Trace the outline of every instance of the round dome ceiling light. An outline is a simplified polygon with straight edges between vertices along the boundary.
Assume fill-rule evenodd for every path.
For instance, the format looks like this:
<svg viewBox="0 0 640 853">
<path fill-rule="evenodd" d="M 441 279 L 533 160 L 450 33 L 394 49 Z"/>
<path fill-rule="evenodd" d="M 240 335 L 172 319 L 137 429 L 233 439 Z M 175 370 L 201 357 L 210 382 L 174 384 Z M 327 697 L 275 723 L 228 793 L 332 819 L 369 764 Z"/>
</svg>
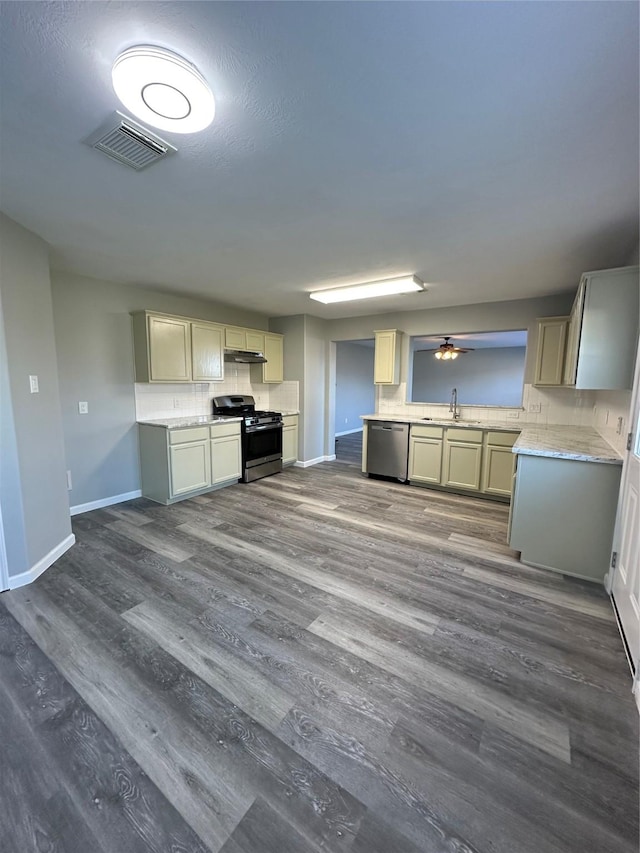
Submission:
<svg viewBox="0 0 640 853">
<path fill-rule="evenodd" d="M 210 125 L 216 112 L 213 95 L 205 79 L 195 67 L 178 55 L 166 49 L 150 46 L 137 46 L 124 51 L 115 60 L 112 71 L 113 87 L 122 104 L 137 117 L 153 127 L 177 133 L 190 133 L 202 130 Z"/>
</svg>

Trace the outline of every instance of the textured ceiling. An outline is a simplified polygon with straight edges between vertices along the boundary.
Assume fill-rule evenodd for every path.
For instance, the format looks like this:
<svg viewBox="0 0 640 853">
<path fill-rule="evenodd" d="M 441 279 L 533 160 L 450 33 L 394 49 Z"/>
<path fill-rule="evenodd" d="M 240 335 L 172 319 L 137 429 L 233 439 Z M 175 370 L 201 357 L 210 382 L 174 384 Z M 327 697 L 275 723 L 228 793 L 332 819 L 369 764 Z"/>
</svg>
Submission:
<svg viewBox="0 0 640 853">
<path fill-rule="evenodd" d="M 638 5 L 634 2 L 400 3 L 4 2 L 1 8 L 1 209 L 51 243 L 53 267 L 100 278 L 149 285 L 208 297 L 275 315 L 303 313 L 332 317 L 538 296 L 575 288 L 582 270 L 623 264 L 638 237 Z M 140 42 L 171 47 L 197 65 L 209 81 L 218 103 L 212 127 L 192 137 L 166 135 L 180 153 L 138 174 L 80 144 L 119 105 L 110 84 L 110 68 L 118 52 Z M 308 299 L 308 290 L 414 272 L 430 285 L 428 294 L 322 307 Z"/>
</svg>

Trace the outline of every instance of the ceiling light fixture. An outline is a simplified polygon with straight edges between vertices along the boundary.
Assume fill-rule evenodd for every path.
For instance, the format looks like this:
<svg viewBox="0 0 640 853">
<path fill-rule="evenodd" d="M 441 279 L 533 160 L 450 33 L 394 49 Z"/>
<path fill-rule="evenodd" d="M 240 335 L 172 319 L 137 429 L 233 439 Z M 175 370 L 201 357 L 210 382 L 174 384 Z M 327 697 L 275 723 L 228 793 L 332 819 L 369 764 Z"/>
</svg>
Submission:
<svg viewBox="0 0 640 853">
<path fill-rule="evenodd" d="M 436 359 L 441 360 L 455 360 L 460 353 L 465 353 L 473 351 L 473 348 L 464 348 L 456 346 L 452 343 L 450 343 L 450 336 L 443 336 L 444 342 L 435 350 L 416 350 L 416 352 L 433 352 Z"/>
<path fill-rule="evenodd" d="M 213 95 L 206 81 L 197 68 L 178 55 L 168 50 L 152 46 L 135 46 L 121 53 L 114 62 L 112 73 L 113 87 L 120 101 L 136 116 L 151 126 L 178 133 L 190 133 L 202 130 L 211 124 L 215 113 L 215 104 Z"/>
<path fill-rule="evenodd" d="M 310 298 L 326 304 L 398 294 L 424 291 L 424 283 L 414 275 L 395 278 L 324 290 L 311 292 Z"/>
</svg>

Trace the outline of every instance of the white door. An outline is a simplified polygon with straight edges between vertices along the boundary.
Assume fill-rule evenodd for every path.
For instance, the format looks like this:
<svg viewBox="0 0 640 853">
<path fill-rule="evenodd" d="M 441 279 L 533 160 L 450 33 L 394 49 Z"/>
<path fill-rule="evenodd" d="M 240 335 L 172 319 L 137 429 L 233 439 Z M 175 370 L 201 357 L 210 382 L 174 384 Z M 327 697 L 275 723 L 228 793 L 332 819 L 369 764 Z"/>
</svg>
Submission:
<svg viewBox="0 0 640 853">
<path fill-rule="evenodd" d="M 631 415 L 631 447 L 625 456 L 614 540 L 614 550 L 617 554 L 611 587 L 611 591 L 635 670 L 634 690 L 637 702 L 640 708 L 640 516 L 640 432 L 638 428 L 640 408 L 640 352 L 636 368 Z"/>
</svg>

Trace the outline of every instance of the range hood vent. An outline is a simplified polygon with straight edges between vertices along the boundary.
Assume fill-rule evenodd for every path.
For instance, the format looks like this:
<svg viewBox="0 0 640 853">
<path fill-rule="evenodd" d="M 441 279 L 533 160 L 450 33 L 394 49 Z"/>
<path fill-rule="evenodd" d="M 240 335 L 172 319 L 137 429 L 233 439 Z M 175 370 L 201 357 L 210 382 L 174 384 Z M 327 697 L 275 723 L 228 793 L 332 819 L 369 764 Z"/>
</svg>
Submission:
<svg viewBox="0 0 640 853">
<path fill-rule="evenodd" d="M 177 151 L 177 149 L 145 127 L 130 119 L 119 112 L 116 112 L 88 138 L 84 140 L 86 144 L 103 153 L 115 160 L 138 171 Z"/>
<path fill-rule="evenodd" d="M 268 363 L 262 352 L 251 351 L 229 350 L 225 349 L 224 354 L 224 361 L 227 362 L 253 364 L 261 364 Z"/>
</svg>

